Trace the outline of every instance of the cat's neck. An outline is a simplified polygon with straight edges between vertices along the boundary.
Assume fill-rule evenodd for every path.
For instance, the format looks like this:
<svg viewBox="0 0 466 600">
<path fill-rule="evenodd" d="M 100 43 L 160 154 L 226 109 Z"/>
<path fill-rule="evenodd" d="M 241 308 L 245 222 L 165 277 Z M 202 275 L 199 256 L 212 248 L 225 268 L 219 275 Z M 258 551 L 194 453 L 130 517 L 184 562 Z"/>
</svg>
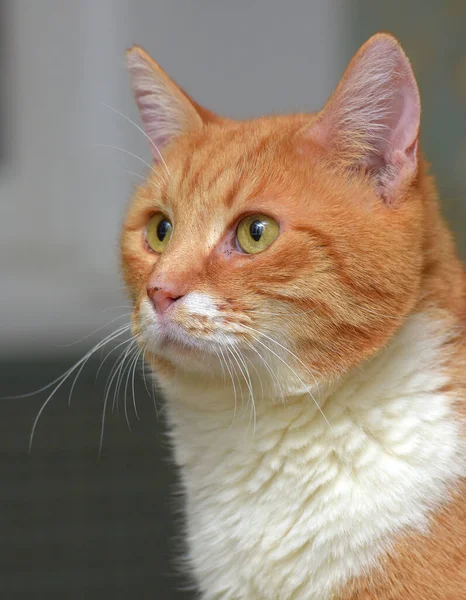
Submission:
<svg viewBox="0 0 466 600">
<path fill-rule="evenodd" d="M 247 406 L 233 410 L 202 410 L 178 397 L 173 387 L 167 405 L 172 424 L 171 433 L 187 496 L 187 526 L 192 564 L 201 580 L 231 591 L 229 598 L 263 598 L 253 592 L 266 582 L 276 589 L 289 589 L 290 598 L 301 588 L 300 572 L 308 577 L 306 596 L 330 600 L 343 584 L 367 571 L 390 545 L 392 538 L 405 529 L 424 531 L 428 525 L 430 512 L 444 502 L 458 478 L 464 475 L 464 444 L 451 390 L 447 351 L 449 335 L 441 324 L 422 314 L 413 316 L 384 350 L 330 389 L 315 397 L 325 415 L 325 419 L 309 394 L 294 395 L 282 403 L 258 401 L 255 418 Z M 192 391 L 210 405 L 215 388 Z M 288 569 L 287 556 L 293 556 L 293 578 Z M 276 558 L 278 538 L 282 560 Z"/>
<path fill-rule="evenodd" d="M 270 411 L 281 413 L 283 421 L 287 421 L 287 415 L 291 406 L 299 405 L 315 422 L 332 429 L 332 422 L 339 420 L 342 412 L 369 412 L 407 395 L 430 392 L 452 383 L 449 363 L 452 359 L 448 343 L 455 334 L 455 327 L 439 317 L 438 311 L 435 319 L 432 314 L 420 313 L 411 316 L 391 341 L 372 358 L 332 384 L 317 385 L 312 381 L 294 378 L 301 365 L 293 365 L 291 373 L 287 366 L 281 368 L 273 381 L 269 372 L 257 373 L 250 372 L 247 376 L 237 373 L 229 379 L 224 376 L 216 378 L 181 374 L 164 389 L 175 423 L 189 420 L 191 431 L 198 429 L 201 435 L 204 425 L 209 428 L 216 422 L 221 430 L 226 426 L 231 429 L 241 428 L 246 422 L 252 436 L 256 427 L 260 427 L 259 419 Z M 279 389 L 275 382 L 282 377 L 286 383 Z"/>
<path fill-rule="evenodd" d="M 433 423 L 448 421 L 445 428 L 460 431 L 464 426 L 456 413 L 455 372 L 452 368 L 455 329 L 442 320 L 433 320 L 432 314 L 421 313 L 411 316 L 392 341 L 373 358 L 354 370 L 338 382 L 321 390 L 315 388 L 280 399 L 262 398 L 258 389 L 254 407 L 246 386 L 242 398 L 237 389 L 235 398 L 233 389 L 220 380 L 195 386 L 192 379 L 172 385 L 166 392 L 168 411 L 177 463 L 188 470 L 211 469 L 216 464 L 221 464 L 222 452 L 226 455 L 248 448 L 254 455 L 267 449 L 260 440 L 282 434 L 296 423 L 305 423 L 307 445 L 316 442 L 318 448 L 323 443 L 329 448 L 339 447 L 345 438 L 350 447 L 359 436 L 380 445 L 387 454 L 397 454 L 399 446 L 412 437 L 410 451 L 412 460 L 422 457 L 425 442 L 432 448 L 437 444 L 440 455 L 448 445 L 448 430 L 440 435 Z M 353 454 L 346 449 L 344 460 L 351 462 Z M 198 479 L 208 475 L 200 472 Z"/>
</svg>

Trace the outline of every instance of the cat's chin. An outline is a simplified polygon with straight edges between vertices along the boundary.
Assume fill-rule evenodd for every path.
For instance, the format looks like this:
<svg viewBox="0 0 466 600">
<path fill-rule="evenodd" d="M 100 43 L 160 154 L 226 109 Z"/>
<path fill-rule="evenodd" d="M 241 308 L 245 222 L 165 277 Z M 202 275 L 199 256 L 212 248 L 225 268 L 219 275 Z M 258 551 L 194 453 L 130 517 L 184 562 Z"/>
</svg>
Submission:
<svg viewBox="0 0 466 600">
<path fill-rule="evenodd" d="M 221 370 L 218 354 L 218 349 L 210 342 L 190 337 L 188 333 L 176 332 L 176 336 L 171 332 L 157 330 L 156 335 L 151 335 L 151 331 L 144 332 L 140 342 L 142 347 L 146 349 L 149 354 L 168 363 L 178 370 L 195 373 L 203 372 L 207 375 L 216 376 Z"/>
<path fill-rule="evenodd" d="M 147 347 L 151 355 L 168 363 L 179 372 L 183 372 L 195 374 L 203 374 L 209 377 L 215 377 L 221 374 L 221 369 L 218 357 L 214 352 L 207 349 L 182 344 L 176 341 L 171 340 L 162 342 Z"/>
<path fill-rule="evenodd" d="M 222 344 L 207 337 L 201 337 L 193 335 L 182 325 L 171 318 L 161 318 L 155 315 L 148 303 L 142 303 L 139 312 L 139 322 L 134 331 L 138 339 L 140 346 L 156 357 L 169 362 L 172 366 L 186 371 L 203 372 L 207 374 L 216 375 L 221 370 L 219 356 L 225 350 Z"/>
</svg>

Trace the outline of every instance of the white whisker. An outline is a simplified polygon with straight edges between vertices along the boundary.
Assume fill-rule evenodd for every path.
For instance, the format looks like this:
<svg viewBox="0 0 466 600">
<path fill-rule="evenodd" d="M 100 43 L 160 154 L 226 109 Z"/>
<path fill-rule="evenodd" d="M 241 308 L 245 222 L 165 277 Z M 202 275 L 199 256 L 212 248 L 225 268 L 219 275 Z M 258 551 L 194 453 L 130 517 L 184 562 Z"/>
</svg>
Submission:
<svg viewBox="0 0 466 600">
<path fill-rule="evenodd" d="M 127 150 L 113 145 L 103 144 L 98 144 L 98 147 L 117 150 L 122 152 L 137 159 L 143 163 L 145 165 L 152 171 L 157 174 L 158 174 L 157 170 L 146 161 L 142 158 L 135 154 Z"/>
<path fill-rule="evenodd" d="M 109 383 L 104 397 L 104 401 L 102 415 L 101 429 L 99 445 L 99 450 L 98 455 L 100 459 L 100 457 L 102 452 L 103 442 L 105 427 L 105 419 L 108 400 L 109 395 L 112 383 L 115 377 L 118 372 L 118 369 L 116 369 Z M 129 341 L 129 348 L 131 348 L 133 344 L 137 343 L 135 339 Z M 124 360 L 123 358 L 122 364 L 124 364 Z M 126 358 L 126 352 L 125 355 Z"/>
<path fill-rule="evenodd" d="M 131 387 L 132 391 L 133 405 L 135 415 L 138 421 L 140 421 L 140 419 L 136 404 L 135 385 L 135 376 L 136 368 L 139 358 L 141 357 L 142 351 L 143 350 L 139 349 L 135 356 L 135 357 L 132 364 L 132 383 Z"/>
<path fill-rule="evenodd" d="M 226 376 L 224 366 L 220 355 L 218 350 L 214 348 L 213 349 L 213 350 L 215 354 L 219 361 L 222 371 L 222 376 L 223 384 L 225 385 Z"/>
<path fill-rule="evenodd" d="M 256 421 L 256 410 L 254 397 L 253 388 L 248 368 L 246 363 L 237 349 L 230 345 L 230 350 L 235 354 L 239 361 L 238 364 L 241 373 L 244 379 L 249 392 L 249 397 L 251 401 L 254 423 L 253 429 L 255 433 Z"/>
<path fill-rule="evenodd" d="M 254 328 L 249 327 L 245 325 L 242 326 L 248 329 L 265 338 L 275 344 L 288 353 L 299 363 L 303 366 L 305 370 L 309 373 L 314 380 L 314 384 L 318 385 L 318 383 L 315 376 L 300 358 L 290 350 L 280 343 L 271 337 L 261 332 Z"/>
<path fill-rule="evenodd" d="M 123 360 L 123 366 L 120 375 L 119 380 L 117 383 L 115 394 L 116 393 L 117 397 L 119 396 L 121 387 L 123 384 L 123 380 L 125 380 L 123 402 L 125 418 L 128 426 L 129 431 L 132 431 L 130 424 L 128 409 L 127 404 L 127 390 L 131 368 L 132 363 L 134 356 L 138 354 L 139 349 L 135 344 L 125 356 Z M 126 363 L 126 358 L 129 360 Z M 125 377 L 125 370 L 126 372 L 126 380 Z"/>
<path fill-rule="evenodd" d="M 232 371 L 231 364 L 226 359 L 222 349 L 220 347 L 219 350 L 224 358 L 225 364 L 226 367 L 230 376 L 233 388 L 234 396 L 234 407 L 233 422 L 235 418 L 237 411 L 237 394 L 236 387 Z"/>
<path fill-rule="evenodd" d="M 130 326 L 128 325 L 109 335 L 97 344 L 80 359 L 74 366 L 69 369 L 61 376 L 48 385 L 43 387 L 40 391 L 48 389 L 57 382 L 57 384 L 40 408 L 32 426 L 29 443 L 29 453 L 31 450 L 32 444 L 36 428 L 39 420 L 43 412 L 53 397 L 73 372 L 88 361 L 89 358 L 97 351 L 106 344 L 112 341 L 124 333 L 129 330 Z"/>
<path fill-rule="evenodd" d="M 155 387 L 153 378 L 151 378 L 152 395 L 147 386 L 146 376 L 145 371 L 145 361 L 146 361 L 145 357 L 147 349 L 147 344 L 144 348 L 142 358 L 142 376 L 145 388 L 148 395 L 152 397 L 157 420 L 157 422 L 159 418 L 156 400 Z"/>
<path fill-rule="evenodd" d="M 115 108 L 105 103 L 101 103 L 106 107 L 113 111 L 120 116 L 125 119 L 135 127 L 139 131 L 143 134 L 152 146 L 156 152 L 164 166 L 166 170 L 169 177 L 171 176 L 170 172 L 166 163 L 159 149 L 155 143 L 150 137 L 143 129 L 127 116 Z"/>
<path fill-rule="evenodd" d="M 81 343 L 103 329 L 104 329 L 116 321 L 122 318 L 127 317 L 132 314 L 129 311 L 128 313 L 124 313 L 112 319 L 108 322 L 98 327 L 83 337 L 73 342 L 66 344 L 61 344 L 56 347 L 65 348 L 73 346 Z"/>
<path fill-rule="evenodd" d="M 272 379 L 275 379 L 281 396 L 282 402 L 284 405 L 285 401 L 284 393 L 279 380 L 277 376 L 266 360 L 252 344 L 247 340 L 245 341 L 251 350 L 256 353 L 259 358 L 263 363 L 266 369 L 270 374 Z"/>
<path fill-rule="evenodd" d="M 288 368 L 295 376 L 310 396 L 330 429 L 334 430 L 333 429 L 324 413 L 322 409 L 309 388 L 303 381 L 296 371 L 284 360 L 276 353 L 272 349 L 262 342 L 258 337 L 252 336 L 255 340 L 270 352 Z M 251 329 L 262 336 L 263 334 L 253 329 L 248 327 L 248 329 Z M 275 341 L 274 339 L 270 341 Z"/>
<path fill-rule="evenodd" d="M 130 175 L 132 175 L 144 181 L 146 180 L 146 177 L 143 176 L 138 173 L 135 172 L 130 170 L 124 169 L 124 172 Z"/>
<path fill-rule="evenodd" d="M 116 345 L 113 349 L 108 352 L 102 360 L 96 373 L 95 379 L 96 381 L 105 363 L 110 356 L 114 352 L 123 345 L 127 343 L 132 339 L 130 338 L 129 340 L 125 340 Z M 109 377 L 115 367 L 115 363 L 110 372 Z M 117 358 L 117 362 L 120 357 L 121 357 L 121 353 Z M 108 382 L 108 377 L 107 380 Z"/>
<path fill-rule="evenodd" d="M 124 365 L 124 361 L 128 353 L 133 346 L 134 340 L 130 340 L 126 341 L 126 347 L 121 351 L 112 367 L 108 376 L 104 390 L 104 395 L 109 392 L 112 384 L 116 377 L 116 387 L 118 384 L 119 376 Z M 115 411 L 115 404 L 117 414 L 119 414 L 117 398 L 117 386 L 115 389 L 113 402 L 112 405 L 112 413 L 116 412 Z M 122 345 L 124 344 L 119 344 L 118 347 Z"/>
</svg>

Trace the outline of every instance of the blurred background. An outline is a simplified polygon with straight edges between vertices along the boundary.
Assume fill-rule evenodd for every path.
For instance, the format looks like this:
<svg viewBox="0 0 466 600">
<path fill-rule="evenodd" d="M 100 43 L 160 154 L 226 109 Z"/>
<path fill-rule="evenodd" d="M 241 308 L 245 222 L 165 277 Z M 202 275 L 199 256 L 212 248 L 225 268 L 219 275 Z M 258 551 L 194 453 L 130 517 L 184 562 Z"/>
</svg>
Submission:
<svg viewBox="0 0 466 600">
<path fill-rule="evenodd" d="M 223 115 L 241 118 L 283 111 L 316 111 L 332 91 L 351 56 L 372 33 L 386 29 L 398 36 L 412 61 L 419 82 L 423 104 L 423 147 L 437 178 L 444 210 L 457 238 L 459 250 L 466 259 L 466 4 L 464 0 L 393 0 L 384 3 L 367 0 L 147 0 L 1 0 L 0 13 L 0 396 L 23 394 L 47 384 L 79 360 L 95 343 L 128 322 L 128 304 L 118 273 L 118 236 L 123 214 L 135 184 L 143 177 L 150 152 L 143 135 L 115 110 L 139 123 L 124 68 L 124 49 L 136 42 L 144 47 L 199 102 Z M 96 352 L 78 377 L 70 406 L 68 397 L 73 378 L 57 390 L 40 417 L 30 454 L 27 449 L 33 422 L 47 396 L 46 389 L 37 396 L 0 400 L 0 594 L 2 598 L 190 598 L 189 582 L 176 572 L 176 557 L 182 551 L 176 483 L 164 434 L 163 407 L 157 398 L 158 414 L 137 370 L 135 379 L 138 419 L 133 406 L 132 371 L 124 377 L 117 397 L 119 410 L 111 413 L 115 384 L 109 396 L 102 455 L 98 458 L 105 384 L 124 344 L 107 358 L 97 378 L 97 372 L 106 352 Z M 108 345 L 109 350 L 126 339 L 124 333 Z M 127 393 L 129 429 L 124 412 L 125 386 Z"/>
</svg>

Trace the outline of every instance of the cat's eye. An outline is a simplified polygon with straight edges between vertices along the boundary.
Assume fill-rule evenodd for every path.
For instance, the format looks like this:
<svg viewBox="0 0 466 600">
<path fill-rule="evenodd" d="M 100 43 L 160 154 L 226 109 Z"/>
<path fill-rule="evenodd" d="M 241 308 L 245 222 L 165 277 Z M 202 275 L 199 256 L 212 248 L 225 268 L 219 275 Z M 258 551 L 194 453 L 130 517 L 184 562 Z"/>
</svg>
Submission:
<svg viewBox="0 0 466 600">
<path fill-rule="evenodd" d="M 146 240 L 150 248 L 157 253 L 163 252 L 172 234 L 173 227 L 169 219 L 164 214 L 159 212 L 153 215 L 148 222 L 146 226 Z"/>
<path fill-rule="evenodd" d="M 251 215 L 246 217 L 239 223 L 236 234 L 239 247 L 247 254 L 253 254 L 261 252 L 268 248 L 275 240 L 279 234 L 279 226 L 275 220 L 268 216 L 264 215 Z"/>
</svg>

